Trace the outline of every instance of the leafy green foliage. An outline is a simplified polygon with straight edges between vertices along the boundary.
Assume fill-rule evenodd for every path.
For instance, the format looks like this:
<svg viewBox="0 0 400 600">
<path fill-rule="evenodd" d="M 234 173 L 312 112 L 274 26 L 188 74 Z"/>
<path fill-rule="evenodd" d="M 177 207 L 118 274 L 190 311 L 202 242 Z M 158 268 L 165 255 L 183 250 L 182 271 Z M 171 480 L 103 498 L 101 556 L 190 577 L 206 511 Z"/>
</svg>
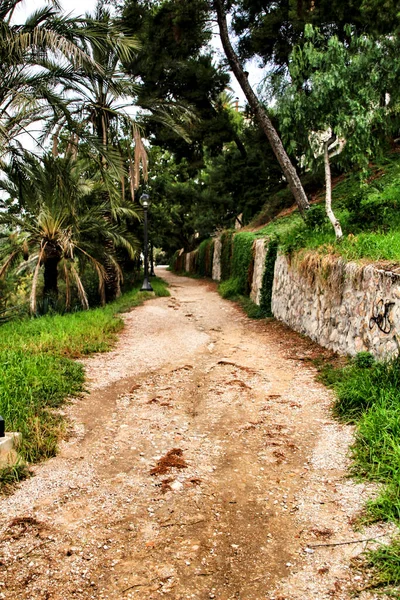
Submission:
<svg viewBox="0 0 400 600">
<path fill-rule="evenodd" d="M 291 80 L 279 102 L 281 130 L 293 153 L 302 153 L 310 166 L 323 155 L 321 147 L 321 134 L 330 130 L 325 141 L 333 134 L 346 142 L 339 160 L 342 165 L 357 165 L 366 168 L 371 157 L 376 157 L 378 148 L 384 137 L 376 135 L 375 129 L 379 127 L 381 134 L 388 132 L 393 125 L 393 115 L 398 112 L 397 99 L 397 81 L 400 70 L 397 45 L 392 39 L 386 38 L 378 43 L 365 35 L 358 37 L 351 28 L 346 29 L 350 41 L 341 42 L 335 35 L 327 39 L 321 31 L 308 25 L 305 29 L 305 43 L 293 49 L 289 65 Z M 394 67 L 389 74 L 386 67 L 389 61 Z M 382 103 L 382 96 L 389 93 L 391 98 Z"/>
<path fill-rule="evenodd" d="M 262 281 L 260 305 L 260 309 L 265 316 L 272 317 L 272 294 L 275 264 L 277 256 L 279 243 L 277 238 L 271 238 L 268 242 L 267 252 L 265 262 L 265 268 Z"/>
<path fill-rule="evenodd" d="M 66 288 L 65 309 L 71 309 L 71 288 L 73 283 L 83 307 L 88 308 L 88 300 L 79 275 L 79 267 L 88 264 L 97 273 L 99 294 L 105 302 L 104 288 L 107 279 L 104 265 L 108 259 L 116 261 L 115 247 L 120 246 L 133 259 L 137 250 L 137 240 L 126 230 L 125 219 L 138 219 L 138 214 L 132 207 L 121 201 L 118 206 L 112 206 L 107 195 L 104 200 L 105 187 L 100 180 L 87 178 L 88 165 L 86 161 L 78 161 L 70 155 L 60 159 L 47 155 L 40 161 L 26 153 L 23 163 L 4 167 L 7 177 L 0 181 L 0 187 L 7 192 L 8 198 L 0 200 L 0 232 L 0 277 L 15 264 L 22 272 L 32 269 L 31 312 L 36 313 L 37 282 L 43 266 L 43 300 L 55 309 L 58 304 L 58 285 L 61 272 L 64 276 Z M 115 217 L 114 223 L 111 217 L 113 212 Z"/>
<path fill-rule="evenodd" d="M 223 231 L 221 235 L 221 282 L 229 279 L 231 275 L 231 265 L 233 246 L 233 241 L 234 231 Z"/>
<path fill-rule="evenodd" d="M 397 153 L 386 155 L 382 161 L 368 171 L 367 176 L 370 181 L 369 185 L 356 173 L 350 174 L 336 185 L 333 190 L 333 196 L 335 211 L 340 218 L 345 236 L 340 244 L 336 244 L 328 222 L 323 217 L 323 208 L 317 205 L 310 208 L 310 221 L 304 223 L 296 212 L 287 216 L 273 220 L 265 227 L 257 231 L 257 237 L 279 236 L 281 250 L 288 253 L 305 249 L 313 249 L 322 253 L 335 253 L 350 261 L 365 258 L 376 261 L 385 260 L 396 261 L 400 259 L 400 214 L 398 208 L 400 204 L 400 162 Z"/>
<path fill-rule="evenodd" d="M 232 268 L 231 266 L 231 278 L 236 281 L 237 289 L 237 294 L 248 296 L 250 292 L 252 280 L 253 253 L 254 234 L 249 232 L 242 232 L 236 234 L 233 239 Z"/>
<path fill-rule="evenodd" d="M 237 298 L 238 294 L 237 290 L 238 288 L 238 283 L 236 279 L 231 278 L 221 282 L 218 287 L 218 291 L 223 298 L 232 300 Z"/>
<path fill-rule="evenodd" d="M 294 45 L 301 43 L 307 22 L 317 26 L 328 36 L 335 34 L 346 40 L 344 28 L 345 24 L 351 24 L 357 31 L 375 35 L 393 33 L 399 26 L 397 0 L 388 0 L 383 11 L 380 0 L 365 0 L 358 2 L 343 0 L 335 0 L 335 2 L 319 2 L 314 4 L 296 0 L 282 0 L 262 2 L 258 0 L 236 0 L 230 3 L 234 7 L 233 24 L 235 32 L 239 39 L 239 48 L 242 59 L 261 57 L 264 65 L 273 64 L 276 72 L 283 73 Z"/>
<path fill-rule="evenodd" d="M 212 239 L 202 241 L 198 248 L 198 255 L 197 260 L 196 271 L 200 276 L 207 277 L 212 277 L 213 256 L 214 246 L 214 240 Z"/>
<path fill-rule="evenodd" d="M 251 312 L 255 313 L 254 308 L 249 306 L 245 298 L 250 294 L 252 280 L 254 259 L 253 254 L 253 245 L 255 238 L 254 233 L 246 232 L 237 233 L 232 237 L 233 232 L 223 232 L 221 236 L 222 247 L 221 258 L 221 281 L 218 290 L 222 297 L 241 302 L 243 306 Z M 224 273 L 231 275 L 226 279 L 222 277 L 222 264 L 224 264 Z M 228 249 L 233 253 L 228 255 Z M 228 264 L 228 256 L 231 262 Z"/>
<path fill-rule="evenodd" d="M 158 3 L 150 3 L 145 0 L 126 0 L 122 13 L 122 22 L 124 27 L 140 40 L 142 47 L 130 60 L 125 62 L 125 68 L 132 78 L 138 82 L 139 102 L 144 108 L 156 99 L 163 100 L 163 115 L 159 113 L 151 122 L 144 116 L 148 133 L 152 135 L 154 144 L 174 153 L 179 163 L 183 158 L 190 165 L 192 177 L 196 175 L 197 169 L 203 166 L 205 146 L 215 153 L 221 150 L 223 143 L 232 139 L 233 131 L 231 122 L 225 113 L 218 110 L 215 104 L 219 95 L 229 83 L 229 77 L 222 66 L 217 64 L 207 46 L 212 34 L 207 19 L 209 7 L 207 0 L 193 0 L 189 3 L 178 0 L 168 0 Z M 177 108 L 194 110 L 196 116 L 186 128 L 188 136 L 184 139 L 167 127 L 169 115 L 173 115 Z"/>
</svg>

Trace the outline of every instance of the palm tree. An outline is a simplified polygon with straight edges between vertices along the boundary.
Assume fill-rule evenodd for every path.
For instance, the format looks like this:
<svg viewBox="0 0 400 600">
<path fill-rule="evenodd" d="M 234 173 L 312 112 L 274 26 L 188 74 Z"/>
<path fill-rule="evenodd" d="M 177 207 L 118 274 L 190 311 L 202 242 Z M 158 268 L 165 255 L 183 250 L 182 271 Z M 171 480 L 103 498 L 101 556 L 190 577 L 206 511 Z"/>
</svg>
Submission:
<svg viewBox="0 0 400 600">
<path fill-rule="evenodd" d="M 93 16 L 87 14 L 85 18 L 88 35 L 82 37 L 80 44 L 81 49 L 99 68 L 95 70 L 84 64 L 70 83 L 65 82 L 64 87 L 69 96 L 69 109 L 82 123 L 81 132 L 84 137 L 85 126 L 89 125 L 95 138 L 105 154 L 113 150 L 120 153 L 122 164 L 127 164 L 127 171 L 130 181 L 130 189 L 133 201 L 135 191 L 138 187 L 140 174 L 146 182 L 147 176 L 147 152 L 142 140 L 142 132 L 139 122 L 147 117 L 165 124 L 187 139 L 186 125 L 195 116 L 187 107 L 155 98 L 144 103 L 139 98 L 140 88 L 124 70 L 123 64 L 131 62 L 140 45 L 136 38 L 124 30 L 121 22 L 113 18 L 108 10 L 104 8 L 103 2 L 99 0 Z M 121 139 L 125 139 L 128 155 L 121 151 Z M 105 155 L 102 162 L 105 167 L 110 166 Z M 54 122 L 49 124 L 48 132 L 53 130 Z"/>
<path fill-rule="evenodd" d="M 101 159 L 100 168 L 106 189 L 102 199 L 112 208 L 125 200 L 125 181 L 127 177 L 132 200 L 139 185 L 140 171 L 147 180 L 147 153 L 134 115 L 129 112 L 137 93 L 137 88 L 122 70 L 122 61 L 129 59 L 138 47 L 136 39 L 123 33 L 113 21 L 110 14 L 99 1 L 93 17 L 86 15 L 86 26 L 93 35 L 81 40 L 81 51 L 90 57 L 101 69 L 86 68 L 83 64 L 76 77 L 68 83 L 63 84 L 69 99 L 69 110 L 78 120 L 82 137 L 88 137 L 87 130 L 91 129 L 91 140 L 98 149 Z M 106 300 L 112 300 L 120 294 L 119 273 L 116 263 L 110 258 L 114 253 L 112 241 L 108 240 L 109 258 L 106 262 Z M 57 144 L 56 135 L 63 123 L 56 119 L 49 123 L 48 132 L 57 123 L 56 134 L 53 138 L 53 152 L 57 155 Z M 78 137 L 75 133 L 71 139 L 71 144 L 77 151 Z M 113 221 L 111 211 L 103 216 L 110 225 Z M 122 151 L 123 146 L 127 150 L 126 154 Z M 120 142 L 125 137 L 124 143 Z"/>
<path fill-rule="evenodd" d="M 21 0 L 0 0 L 0 159 L 12 149 L 20 134 L 29 131 L 29 125 L 52 116 L 59 119 L 62 114 L 71 122 L 61 90 L 77 77 L 80 69 L 94 72 L 100 69 L 92 56 L 86 52 L 84 47 L 90 38 L 94 46 L 101 43 L 102 32 L 87 26 L 86 21 L 62 15 L 57 0 L 48 0 L 48 4 L 42 8 L 38 9 L 21 24 L 14 24 L 13 13 Z M 116 30 L 108 32 L 108 44 L 120 38 Z"/>
<path fill-rule="evenodd" d="M 66 308 L 70 308 L 71 296 L 71 283 L 74 282 L 83 308 L 89 308 L 87 296 L 79 272 L 82 265 L 89 263 L 98 275 L 100 298 L 105 303 L 105 285 L 106 279 L 105 262 L 110 261 L 117 265 L 115 254 L 109 251 L 108 242 L 112 242 L 112 247 L 123 247 L 131 258 L 135 257 L 138 246 L 137 241 L 127 233 L 123 224 L 125 218 L 139 218 L 134 209 L 125 205 L 113 206 L 114 222 L 104 219 L 112 211 L 107 201 L 99 201 L 99 197 L 104 197 L 104 185 L 102 181 L 88 178 L 88 165 L 86 161 L 76 160 L 69 154 L 64 158 L 44 157 L 42 162 L 29 155 L 25 155 L 23 164 L 15 162 L 7 168 L 7 177 L 1 180 L 0 187 L 8 194 L 8 199 L 0 202 L 0 262 L 0 279 L 11 268 L 17 265 L 19 272 L 29 268 L 33 269 L 30 309 L 33 314 L 37 312 L 37 293 L 39 274 L 43 270 L 44 285 L 43 290 L 44 305 L 56 306 L 58 298 L 58 285 L 60 274 L 64 275 L 66 286 Z M 120 224 L 115 221 L 120 216 Z"/>
</svg>

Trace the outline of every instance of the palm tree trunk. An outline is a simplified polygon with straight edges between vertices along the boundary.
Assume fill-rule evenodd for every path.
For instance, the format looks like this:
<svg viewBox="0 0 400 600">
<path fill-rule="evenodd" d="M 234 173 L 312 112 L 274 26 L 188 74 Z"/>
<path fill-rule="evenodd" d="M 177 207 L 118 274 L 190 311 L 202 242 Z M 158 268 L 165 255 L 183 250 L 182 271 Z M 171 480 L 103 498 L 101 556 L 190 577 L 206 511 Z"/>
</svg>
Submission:
<svg viewBox="0 0 400 600">
<path fill-rule="evenodd" d="M 106 254 L 104 262 L 104 266 L 106 274 L 105 281 L 105 296 L 106 302 L 112 302 L 121 295 L 121 278 L 115 257 L 115 246 L 112 240 L 105 240 L 105 246 Z M 104 217 L 106 221 L 111 221 L 111 214 Z"/>
<path fill-rule="evenodd" d="M 280 165 L 301 213 L 304 214 L 309 207 L 309 203 L 300 179 L 285 150 L 281 140 L 266 112 L 254 92 L 248 81 L 247 76 L 230 42 L 226 18 L 223 6 L 223 0 L 213 0 L 214 7 L 216 11 L 221 40 L 228 62 L 240 85 L 252 110 L 265 134 Z"/>
<path fill-rule="evenodd" d="M 47 313 L 47 307 L 55 308 L 57 304 L 58 296 L 58 265 L 60 261 L 60 257 L 56 256 L 47 257 L 44 263 L 44 287 L 43 292 L 44 308 Z"/>
</svg>

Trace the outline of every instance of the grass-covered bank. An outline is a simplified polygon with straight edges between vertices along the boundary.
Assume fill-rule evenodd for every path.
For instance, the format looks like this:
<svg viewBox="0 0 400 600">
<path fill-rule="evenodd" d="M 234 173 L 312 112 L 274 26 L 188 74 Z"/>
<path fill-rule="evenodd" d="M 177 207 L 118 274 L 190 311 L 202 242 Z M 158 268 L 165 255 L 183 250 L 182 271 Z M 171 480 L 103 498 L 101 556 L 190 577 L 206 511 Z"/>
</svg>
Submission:
<svg viewBox="0 0 400 600">
<path fill-rule="evenodd" d="M 353 467 L 353 476 L 379 484 L 380 490 L 376 499 L 367 501 L 362 521 L 368 523 L 379 521 L 391 521 L 400 526 L 400 357 L 385 363 L 376 361 L 367 353 L 360 353 L 346 365 L 336 368 L 330 364 L 323 366 L 320 375 L 321 381 L 336 391 L 337 399 L 333 409 L 336 417 L 343 421 L 356 425 L 355 442 L 352 449 Z M 366 564 L 373 569 L 375 585 L 385 588 L 385 592 L 394 597 L 400 598 L 400 536 L 389 545 L 371 552 L 366 556 Z"/>
<path fill-rule="evenodd" d="M 22 457 L 29 462 L 35 462 L 52 456 L 56 453 L 58 443 L 64 431 L 64 421 L 55 409 L 61 405 L 67 397 L 77 395 L 83 390 L 84 382 L 83 366 L 72 360 L 94 352 L 102 352 L 110 349 L 116 339 L 116 334 L 123 328 L 123 321 L 119 314 L 141 304 L 154 294 L 140 291 L 140 282 L 133 289 L 123 295 L 116 301 L 104 307 L 66 315 L 54 315 L 11 322 L 0 326 L 0 413 L 6 421 L 6 430 L 21 431 L 22 443 L 19 451 Z M 156 296 L 169 296 L 165 281 L 154 277 L 152 284 Z M 0 474 L 0 486 L 8 483 L 13 472 Z M 17 468 L 13 476 L 18 477 Z"/>
<path fill-rule="evenodd" d="M 257 237 L 278 236 L 282 251 L 287 252 L 311 249 L 322 253 L 339 255 L 348 260 L 391 261 L 400 262 L 400 215 L 399 211 L 400 201 L 400 161 L 398 152 L 387 155 L 377 164 L 370 168 L 367 178 L 363 180 L 358 173 L 351 174 L 338 181 L 333 190 L 333 208 L 342 225 L 344 236 L 340 243 L 336 243 L 334 233 L 325 213 L 323 189 L 317 196 L 318 204 L 313 205 L 310 209 L 305 222 L 301 218 L 298 211 L 272 220 L 269 224 L 255 232 Z"/>
</svg>

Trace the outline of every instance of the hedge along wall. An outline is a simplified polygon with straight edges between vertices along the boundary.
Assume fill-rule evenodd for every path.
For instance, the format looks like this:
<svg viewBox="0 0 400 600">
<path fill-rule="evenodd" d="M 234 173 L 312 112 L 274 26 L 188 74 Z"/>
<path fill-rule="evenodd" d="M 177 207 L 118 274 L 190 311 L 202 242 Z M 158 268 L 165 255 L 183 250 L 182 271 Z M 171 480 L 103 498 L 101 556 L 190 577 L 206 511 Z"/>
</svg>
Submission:
<svg viewBox="0 0 400 600">
<path fill-rule="evenodd" d="M 236 234 L 233 238 L 233 243 L 231 269 L 231 280 L 237 294 L 242 295 L 249 296 L 251 291 L 253 275 L 254 263 L 253 245 L 254 241 L 254 234 L 246 232 Z"/>
<path fill-rule="evenodd" d="M 214 244 L 214 239 L 207 239 L 200 243 L 198 250 L 197 263 L 195 268 L 195 272 L 201 276 L 206 277 L 212 277 L 213 266 Z"/>
<path fill-rule="evenodd" d="M 234 231 L 223 231 L 220 237 L 221 245 L 221 255 L 220 262 L 221 266 L 220 275 L 220 281 L 225 281 L 229 279 L 231 275 L 233 245 L 233 241 Z"/>
</svg>

